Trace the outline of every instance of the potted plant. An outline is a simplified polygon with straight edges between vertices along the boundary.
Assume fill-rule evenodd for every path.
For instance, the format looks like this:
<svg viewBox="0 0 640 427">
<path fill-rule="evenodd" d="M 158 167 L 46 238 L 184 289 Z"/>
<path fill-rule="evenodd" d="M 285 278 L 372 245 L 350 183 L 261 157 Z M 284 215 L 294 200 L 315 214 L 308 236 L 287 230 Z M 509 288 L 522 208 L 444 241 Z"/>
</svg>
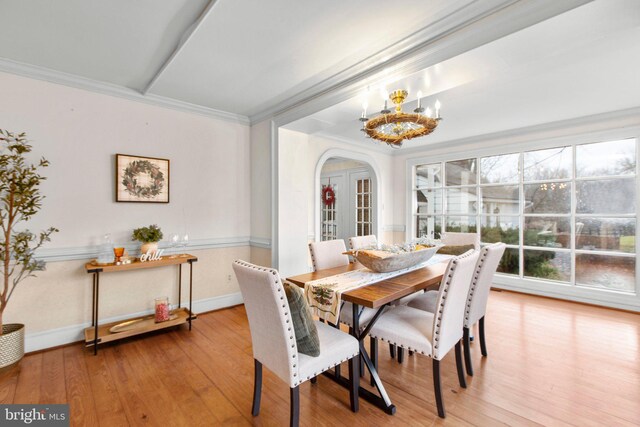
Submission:
<svg viewBox="0 0 640 427">
<path fill-rule="evenodd" d="M 150 252 L 152 253 L 158 250 L 158 242 L 163 238 L 163 234 L 161 230 L 158 226 L 154 224 L 147 227 L 143 227 L 139 228 L 133 230 L 132 236 L 132 240 L 141 242 L 141 253 L 144 254 Z"/>
<path fill-rule="evenodd" d="M 16 134 L 0 129 L 0 268 L 3 282 L 0 293 L 0 368 L 17 363 L 24 354 L 24 324 L 3 324 L 3 314 L 12 295 L 19 283 L 29 277 L 35 277 L 35 272 L 45 270 L 45 261 L 35 259 L 34 251 L 50 240 L 51 234 L 59 230 L 52 227 L 36 235 L 22 226 L 18 227 L 19 223 L 26 222 L 40 210 L 44 197 L 40 192 L 39 186 L 46 178 L 39 174 L 40 169 L 49 166 L 49 162 L 43 158 L 36 164 L 30 163 L 26 157 L 32 150 L 25 133 Z"/>
</svg>

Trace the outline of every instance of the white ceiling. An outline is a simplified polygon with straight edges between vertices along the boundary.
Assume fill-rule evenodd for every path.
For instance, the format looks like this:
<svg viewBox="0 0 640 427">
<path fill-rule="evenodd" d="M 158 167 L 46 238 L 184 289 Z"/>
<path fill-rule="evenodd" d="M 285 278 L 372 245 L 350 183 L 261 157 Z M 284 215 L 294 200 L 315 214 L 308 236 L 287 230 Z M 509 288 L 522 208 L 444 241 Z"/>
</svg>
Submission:
<svg viewBox="0 0 640 427">
<path fill-rule="evenodd" d="M 634 73 L 640 63 L 639 42 L 640 0 L 598 0 L 526 29 L 531 24 L 585 3 L 589 0 L 397 0 L 303 1 L 265 0 L 0 0 L 0 69 L 149 102 L 222 116 L 257 119 L 276 111 L 285 111 L 373 76 L 384 67 L 392 69 L 407 58 L 421 56 L 451 58 L 432 47 L 440 44 L 462 54 L 395 82 L 385 81 L 388 91 L 398 87 L 409 88 L 412 101 L 419 88 L 427 95 L 425 102 L 441 99 L 445 119 L 431 137 L 406 144 L 411 146 L 599 112 L 637 106 L 640 88 Z M 361 141 L 357 120 L 365 87 L 359 96 L 290 125 L 292 129 Z M 491 17 L 502 15 L 503 34 L 526 28 L 492 43 Z M 371 110 L 381 107 L 379 90 L 372 86 L 367 98 Z M 474 37 L 461 35 L 474 27 Z"/>
<path fill-rule="evenodd" d="M 389 91 L 404 87 L 411 93 L 405 111 L 414 109 L 417 90 L 421 90 L 425 96 L 422 104 L 433 105 L 437 98 L 443 103 L 442 114 L 444 119 L 434 133 L 426 137 L 404 142 L 403 148 L 422 146 L 505 130 L 640 106 L 640 16 L 640 0 L 598 0 L 440 63 L 428 69 L 393 82 L 382 80 L 381 84 L 362 88 L 361 95 L 285 126 L 305 133 L 355 141 L 364 144 L 378 143 L 366 138 L 359 128 L 363 100 L 369 104 L 369 117 L 381 108 L 383 101 L 378 87 L 383 86 Z"/>
<path fill-rule="evenodd" d="M 147 0 L 111 0 L 107 1 L 87 0 L 24 0 L 18 1 L 2 0 L 0 4 L 0 57 L 134 89 L 142 89 L 162 65 L 189 26 L 194 22 L 207 4 L 207 0 L 175 0 L 169 1 Z"/>
<path fill-rule="evenodd" d="M 252 116 L 383 50 L 420 30 L 435 24 L 444 18 L 459 15 L 461 21 L 469 18 L 465 13 L 471 4 L 476 11 L 491 9 L 515 0 L 482 0 L 483 8 L 477 8 L 478 0 L 403 0 L 392 2 L 381 0 L 320 1 L 262 0 L 109 0 L 26 0 L 18 1 L 0 0 L 0 58 L 132 89 L 141 93 L 169 98 L 204 107 L 246 116 Z"/>
</svg>

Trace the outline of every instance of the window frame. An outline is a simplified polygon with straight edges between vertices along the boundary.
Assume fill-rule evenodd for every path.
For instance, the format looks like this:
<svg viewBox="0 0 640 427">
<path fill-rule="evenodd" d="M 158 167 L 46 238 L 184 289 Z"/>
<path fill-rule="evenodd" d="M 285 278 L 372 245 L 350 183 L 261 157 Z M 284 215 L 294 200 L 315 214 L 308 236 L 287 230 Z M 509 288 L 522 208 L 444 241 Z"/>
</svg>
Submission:
<svg viewBox="0 0 640 427">
<path fill-rule="evenodd" d="M 446 179 L 445 162 L 477 158 L 478 164 L 475 188 L 479 188 L 477 201 L 481 202 L 483 186 L 497 185 L 480 182 L 480 165 L 482 157 L 505 155 L 516 153 L 520 154 L 518 179 L 519 193 L 519 245 L 507 244 L 508 248 L 517 249 L 519 254 L 519 275 L 497 273 L 494 282 L 495 287 L 560 298 L 634 310 L 640 309 L 640 241 L 638 233 L 640 222 L 640 127 L 611 130 L 544 139 L 531 138 L 527 141 L 511 144 L 506 141 L 488 148 L 476 149 L 466 149 L 462 146 L 453 147 L 449 145 L 450 154 L 443 150 L 435 155 L 408 157 L 406 161 L 407 202 L 406 207 L 406 240 L 416 238 L 417 216 L 427 217 L 431 215 L 416 215 L 416 202 L 414 194 L 417 190 L 415 174 L 416 166 L 441 163 L 442 169 L 442 177 L 440 187 L 443 191 L 443 206 L 442 213 L 438 214 L 442 222 L 442 231 L 446 230 L 446 206 L 445 183 Z M 635 181 L 636 187 L 635 214 L 577 214 L 576 186 L 578 182 L 598 179 L 598 177 L 577 177 L 576 146 L 585 144 L 616 141 L 625 139 L 635 139 L 636 157 Z M 556 148 L 568 145 L 572 151 L 572 162 L 570 178 L 559 178 L 551 180 L 525 181 L 530 184 L 552 181 L 557 182 L 563 181 L 572 183 L 570 206 L 570 214 L 524 214 L 524 174 L 522 170 L 524 161 L 523 152 Z M 603 250 L 575 249 L 576 217 L 619 218 L 634 218 L 636 223 L 635 253 L 626 253 Z M 634 293 L 625 292 L 611 289 L 584 286 L 576 283 L 576 256 L 582 254 L 603 255 L 635 258 L 636 277 Z M 524 245 L 524 230 L 525 218 L 533 216 L 569 217 L 571 230 L 569 248 L 549 248 Z M 552 250 L 571 254 L 571 282 L 564 282 L 533 278 L 524 276 L 524 250 Z M 478 205 L 476 216 L 476 232 L 480 237 L 482 220 L 486 216 Z M 630 178 L 629 175 L 612 175 L 601 178 L 611 179 Z"/>
</svg>

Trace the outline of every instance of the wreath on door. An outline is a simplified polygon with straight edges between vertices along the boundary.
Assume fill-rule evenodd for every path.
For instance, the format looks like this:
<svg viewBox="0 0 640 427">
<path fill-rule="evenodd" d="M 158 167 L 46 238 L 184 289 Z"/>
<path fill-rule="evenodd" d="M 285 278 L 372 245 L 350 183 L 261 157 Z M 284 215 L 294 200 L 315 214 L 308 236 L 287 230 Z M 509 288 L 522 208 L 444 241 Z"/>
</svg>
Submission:
<svg viewBox="0 0 640 427">
<path fill-rule="evenodd" d="M 335 193 L 333 188 L 330 184 L 328 185 L 323 186 L 322 193 L 322 199 L 325 206 L 332 206 L 335 202 Z"/>
</svg>

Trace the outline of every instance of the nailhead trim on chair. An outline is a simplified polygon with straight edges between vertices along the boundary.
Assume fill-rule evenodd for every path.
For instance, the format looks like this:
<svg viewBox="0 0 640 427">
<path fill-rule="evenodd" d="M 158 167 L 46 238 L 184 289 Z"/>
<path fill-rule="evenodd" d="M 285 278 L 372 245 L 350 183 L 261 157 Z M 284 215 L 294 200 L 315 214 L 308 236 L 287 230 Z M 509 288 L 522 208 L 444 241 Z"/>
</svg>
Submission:
<svg viewBox="0 0 640 427">
<path fill-rule="evenodd" d="M 314 373 L 312 376 L 309 376 L 305 379 L 296 379 L 293 387 L 296 387 L 306 381 L 334 367 L 359 355 L 359 351 L 351 356 L 327 367 L 323 371 Z M 295 338 L 292 334 L 289 338 L 293 343 L 291 347 L 296 350 L 292 357 L 291 367 L 293 371 L 293 378 L 298 376 L 297 364 L 295 362 L 297 350 Z M 270 272 L 277 277 L 277 271 L 272 269 L 264 268 L 259 268 L 239 260 L 234 262 L 242 266 L 261 271 Z M 282 293 L 282 286 L 281 281 L 275 280 L 273 284 L 276 288 L 277 292 Z M 283 310 L 287 324 L 289 322 L 289 313 Z M 286 329 L 291 332 L 291 326 Z M 279 299 L 284 300 L 283 295 Z M 287 308 L 284 304 L 282 307 Z"/>
<path fill-rule="evenodd" d="M 300 380 L 295 386 L 299 385 L 306 381 L 311 379 L 334 367 L 359 355 L 359 351 L 358 353 L 354 353 L 351 357 L 346 358 L 338 362 L 327 367 L 321 371 L 315 373 L 309 376 L 305 379 L 304 380 Z"/>
<path fill-rule="evenodd" d="M 242 266 L 255 270 L 267 272 L 271 272 L 274 277 L 274 282 L 271 284 L 276 288 L 277 292 L 282 294 L 283 290 L 282 283 L 279 279 L 277 270 L 261 267 L 257 267 L 253 265 L 236 259 L 235 263 Z M 292 334 L 290 337 L 290 342 L 292 342 L 291 348 L 293 349 L 292 359 L 296 359 L 297 346 L 295 338 Z M 285 304 L 282 305 L 283 308 L 281 312 L 282 312 L 285 318 L 286 324 L 290 323 L 290 317 Z M 292 361 L 290 366 L 293 373 L 293 377 L 298 377 L 298 371 L 296 368 L 296 364 Z M 282 301 L 285 297 L 281 294 L 280 298 Z M 288 331 L 291 331 L 291 327 L 288 327 Z M 296 386 L 300 383 L 298 382 Z"/>
<path fill-rule="evenodd" d="M 452 260 L 452 265 L 447 275 L 447 279 L 444 284 L 442 292 L 442 296 L 437 312 L 437 321 L 435 325 L 434 332 L 434 336 L 433 355 L 429 357 L 437 358 L 436 354 L 439 347 L 439 339 L 441 322 L 444 306 L 444 302 L 446 299 L 446 295 L 449 289 L 449 288 L 453 274 L 458 264 L 457 260 L 465 258 L 471 255 L 474 251 L 468 251 L 464 254 L 463 254 Z"/>
<path fill-rule="evenodd" d="M 478 261 L 476 272 L 475 270 L 474 280 L 472 281 L 466 306 L 465 315 L 465 323 L 469 322 L 469 317 L 471 305 L 472 297 L 474 293 L 478 283 L 478 279 L 484 262 L 486 258 L 488 251 L 488 247 L 481 248 L 481 254 L 479 262 Z"/>
<path fill-rule="evenodd" d="M 312 261 L 312 265 L 315 272 L 317 270 L 315 257 L 312 249 L 312 245 L 310 244 L 308 244 L 309 250 L 311 257 Z"/>
</svg>

